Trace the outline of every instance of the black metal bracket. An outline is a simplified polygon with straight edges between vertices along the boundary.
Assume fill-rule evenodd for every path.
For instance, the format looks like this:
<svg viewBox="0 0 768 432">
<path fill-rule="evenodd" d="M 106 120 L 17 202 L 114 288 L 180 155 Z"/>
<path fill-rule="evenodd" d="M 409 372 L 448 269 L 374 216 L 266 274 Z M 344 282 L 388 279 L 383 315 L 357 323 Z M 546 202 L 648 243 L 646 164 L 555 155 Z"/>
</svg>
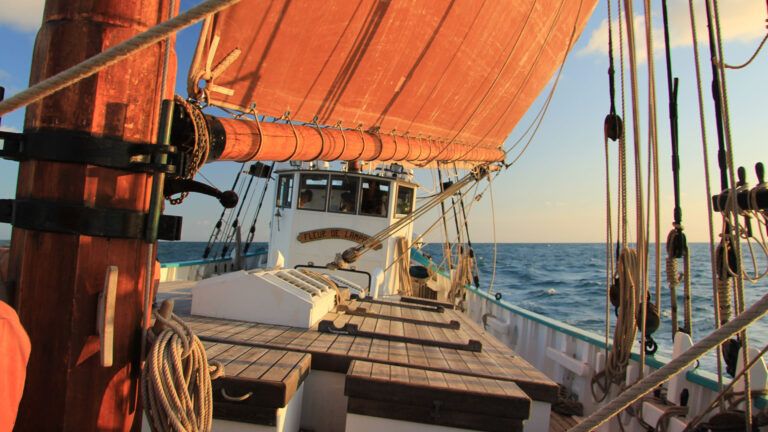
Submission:
<svg viewBox="0 0 768 432">
<path fill-rule="evenodd" d="M 363 331 L 359 329 L 358 325 L 353 323 L 347 323 L 340 328 L 335 326 L 334 322 L 330 320 L 323 320 L 318 323 L 318 332 L 324 333 L 341 334 L 364 337 L 368 337 L 374 339 L 386 340 L 396 342 L 413 343 L 425 346 L 430 346 L 474 352 L 482 352 L 482 344 L 479 340 L 470 339 L 465 344 L 449 341 L 443 341 L 428 339 L 415 338 L 385 333 Z"/>
<path fill-rule="evenodd" d="M 729 194 L 729 191 L 723 191 L 722 193 L 712 196 L 713 211 L 721 211 L 725 210 Z M 768 210 L 768 189 L 757 190 L 754 197 L 754 202 L 759 210 Z M 750 197 L 751 191 L 747 190 L 736 193 L 737 204 L 740 209 L 750 209 Z"/>
<path fill-rule="evenodd" d="M 429 312 L 444 313 L 445 309 L 444 307 L 437 305 L 419 305 L 419 304 L 390 301 L 375 299 L 368 297 L 361 298 L 354 294 L 350 296 L 352 300 L 357 300 L 361 302 L 376 304 L 386 305 L 401 308 L 426 311 Z"/>
<path fill-rule="evenodd" d="M 142 143 L 133 143 L 115 139 L 94 136 L 86 133 L 67 131 L 39 131 L 26 133 L 0 132 L 0 157 L 16 161 L 38 160 L 92 165 L 134 172 L 152 173 L 156 172 L 174 175 L 181 175 L 178 167 L 183 166 L 185 155 L 179 152 L 176 147 Z M 153 156 L 168 155 L 166 164 L 153 163 Z"/>
<path fill-rule="evenodd" d="M 16 227 L 29 230 L 58 233 L 84 235 L 98 237 L 142 239 L 145 235 L 145 228 L 148 221 L 148 214 L 140 211 L 113 208 L 93 207 L 48 201 L 23 199 L 15 200 L 6 199 L 0 201 L 0 223 L 10 223 Z M 178 216 L 160 215 L 157 238 L 163 240 L 180 240 L 181 236 L 182 217 Z"/>
<path fill-rule="evenodd" d="M 249 169 L 248 174 L 254 176 L 258 178 L 268 178 L 271 176 L 273 167 L 260 162 L 257 162 L 250 165 Z"/>
<path fill-rule="evenodd" d="M 336 310 L 353 316 L 374 317 L 374 318 L 426 326 L 430 327 L 445 328 L 455 330 L 459 330 L 461 326 L 459 321 L 453 320 L 446 322 L 431 321 L 397 316 L 381 314 L 369 311 L 368 309 L 361 307 L 352 308 L 347 305 L 337 305 Z"/>
<path fill-rule="evenodd" d="M 190 179 L 172 178 L 165 179 L 163 194 L 167 197 L 179 193 L 188 192 L 195 192 L 211 196 L 217 198 L 224 208 L 233 208 L 237 205 L 239 198 L 235 192 L 230 190 L 226 191 L 221 191 L 213 187 Z"/>
</svg>

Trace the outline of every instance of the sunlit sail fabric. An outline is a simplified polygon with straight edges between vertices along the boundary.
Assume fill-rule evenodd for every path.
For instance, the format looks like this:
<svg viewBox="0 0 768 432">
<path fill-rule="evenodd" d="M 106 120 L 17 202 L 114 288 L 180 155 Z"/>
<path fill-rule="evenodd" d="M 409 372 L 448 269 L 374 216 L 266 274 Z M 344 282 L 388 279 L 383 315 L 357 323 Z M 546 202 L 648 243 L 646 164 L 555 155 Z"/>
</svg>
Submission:
<svg viewBox="0 0 768 432">
<path fill-rule="evenodd" d="M 498 159 L 500 146 L 552 76 L 584 26 L 597 0 L 496 0 L 492 1 L 446 0 L 323 0 L 245 0 L 217 15 L 205 27 L 188 79 L 191 93 L 210 104 L 280 118 L 286 116 L 296 122 L 431 139 L 441 142 L 497 150 L 488 154 Z M 436 151 L 431 159 L 440 160 L 447 156 Z"/>
</svg>

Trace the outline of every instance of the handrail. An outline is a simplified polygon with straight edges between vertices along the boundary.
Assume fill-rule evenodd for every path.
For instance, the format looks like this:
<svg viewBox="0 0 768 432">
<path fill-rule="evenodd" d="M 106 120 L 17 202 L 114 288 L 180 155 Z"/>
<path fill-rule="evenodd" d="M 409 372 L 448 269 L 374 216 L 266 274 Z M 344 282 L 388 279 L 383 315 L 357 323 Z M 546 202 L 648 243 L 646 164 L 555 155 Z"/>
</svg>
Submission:
<svg viewBox="0 0 768 432">
<path fill-rule="evenodd" d="M 596 333 L 584 330 L 534 312 L 513 305 L 503 300 L 496 300 L 494 296 L 477 289 L 468 284 L 465 288 L 469 291 L 482 297 L 487 301 L 511 312 L 563 333 L 604 349 L 605 345 L 603 338 Z M 706 371 L 695 370 L 686 372 L 686 379 L 690 382 L 701 386 L 712 391 L 718 392 L 718 382 L 716 374 Z M 659 355 L 653 357 L 645 356 L 646 365 L 654 369 L 660 369 L 673 359 Z M 768 397 L 755 398 L 756 407 L 762 408 L 768 405 Z M 632 351 L 630 358 L 636 362 L 640 362 L 640 356 L 638 352 Z M 732 380 L 725 377 L 722 382 L 726 385 Z"/>
<path fill-rule="evenodd" d="M 196 265 L 226 262 L 232 261 L 233 257 L 229 256 L 228 257 L 224 257 L 205 259 L 185 261 L 172 262 L 166 263 L 161 263 L 161 268 L 171 268 L 184 267 Z M 264 255 L 268 253 L 268 250 L 265 248 L 261 248 L 243 255 L 244 259 L 249 257 Z"/>
</svg>

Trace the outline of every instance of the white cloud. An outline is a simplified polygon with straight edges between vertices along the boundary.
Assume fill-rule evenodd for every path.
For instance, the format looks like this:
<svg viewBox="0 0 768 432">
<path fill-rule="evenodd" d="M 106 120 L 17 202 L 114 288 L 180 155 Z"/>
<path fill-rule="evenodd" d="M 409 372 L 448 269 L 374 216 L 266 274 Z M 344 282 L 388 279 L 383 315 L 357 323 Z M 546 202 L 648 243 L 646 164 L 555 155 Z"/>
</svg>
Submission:
<svg viewBox="0 0 768 432">
<path fill-rule="evenodd" d="M 765 4 L 752 0 L 729 0 L 726 7 L 721 7 L 719 11 L 720 15 L 721 32 L 724 42 L 750 42 L 765 36 Z M 672 47 L 687 46 L 693 45 L 688 1 L 677 1 L 668 3 L 670 42 Z M 597 54 L 606 55 L 608 47 L 608 20 L 604 19 L 592 34 L 586 46 L 577 55 Z M 704 0 L 696 0 L 694 4 L 697 35 L 699 43 L 708 43 L 708 33 Z M 645 35 L 645 20 L 643 14 L 635 14 L 635 37 L 639 63 L 646 59 Z M 653 9 L 654 23 L 653 28 L 654 54 L 664 49 L 663 21 L 661 8 Z M 614 56 L 618 58 L 618 18 L 612 21 L 614 40 Z M 634 12 L 642 12 L 642 6 Z M 626 39 L 624 46 L 626 56 Z"/>
<path fill-rule="evenodd" d="M 32 32 L 37 30 L 41 25 L 44 6 L 44 0 L 0 0 L 0 10 L 2 10 L 2 14 L 0 14 L 0 23 L 24 32 Z"/>
<path fill-rule="evenodd" d="M 3 125 L 1 126 L 0 127 L 0 131 L 11 132 L 17 133 L 21 132 L 19 129 L 13 126 L 9 126 Z"/>
</svg>

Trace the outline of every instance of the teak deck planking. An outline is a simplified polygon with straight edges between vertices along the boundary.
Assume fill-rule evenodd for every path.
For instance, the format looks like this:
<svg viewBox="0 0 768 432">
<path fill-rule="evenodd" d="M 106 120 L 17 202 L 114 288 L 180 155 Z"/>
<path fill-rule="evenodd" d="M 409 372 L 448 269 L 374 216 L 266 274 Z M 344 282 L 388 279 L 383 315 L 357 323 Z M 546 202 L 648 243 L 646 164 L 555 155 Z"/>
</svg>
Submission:
<svg viewBox="0 0 768 432">
<path fill-rule="evenodd" d="M 311 354 L 312 368 L 344 373 L 354 359 L 372 361 L 377 371 L 385 371 L 398 379 L 411 379 L 436 385 L 447 384 L 453 388 L 492 394 L 499 390 L 499 384 L 493 380 L 514 382 L 534 400 L 554 402 L 557 396 L 557 386 L 542 373 L 519 357 L 510 349 L 489 335 L 480 327 L 458 311 L 448 309 L 438 312 L 415 308 L 410 303 L 399 308 L 396 302 L 367 303 L 369 310 L 378 314 L 428 321 L 446 322 L 455 319 L 462 324 L 458 330 L 391 320 L 378 316 L 363 316 L 329 312 L 323 319 L 332 320 L 337 328 L 349 323 L 358 325 L 361 330 L 381 334 L 436 341 L 450 341 L 476 339 L 482 342 L 482 352 L 475 352 L 437 346 L 428 346 L 413 342 L 401 342 L 361 336 L 318 332 L 314 329 L 305 329 L 194 316 L 185 318 L 201 339 L 234 344 L 257 345 L 251 349 L 278 349 Z M 359 307 L 362 302 L 354 300 L 347 303 L 351 307 Z M 211 349 L 221 349 L 211 344 Z"/>
</svg>

